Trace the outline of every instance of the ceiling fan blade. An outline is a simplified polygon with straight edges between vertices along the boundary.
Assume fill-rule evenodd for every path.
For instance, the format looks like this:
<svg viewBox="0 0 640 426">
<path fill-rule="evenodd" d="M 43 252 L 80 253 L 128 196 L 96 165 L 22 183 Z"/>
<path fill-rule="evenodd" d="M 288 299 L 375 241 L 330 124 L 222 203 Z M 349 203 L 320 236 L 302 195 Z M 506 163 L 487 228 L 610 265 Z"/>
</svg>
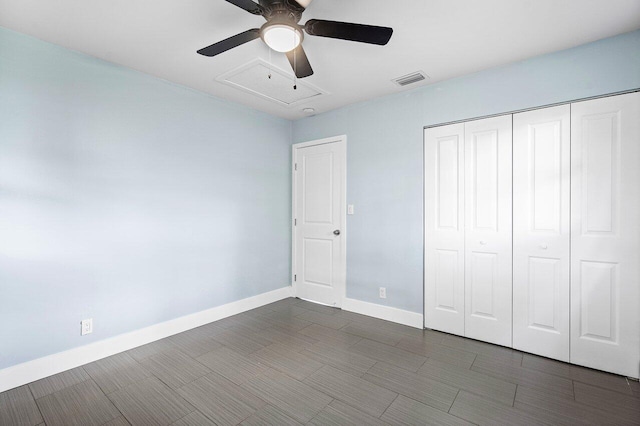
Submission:
<svg viewBox="0 0 640 426">
<path fill-rule="evenodd" d="M 226 0 L 226 1 L 251 13 L 257 15 L 262 15 L 265 9 L 260 5 L 251 0 Z"/>
<path fill-rule="evenodd" d="M 313 70 L 309 62 L 305 52 L 301 44 L 297 48 L 291 51 L 285 53 L 295 73 L 297 78 L 304 78 L 313 75 Z"/>
<path fill-rule="evenodd" d="M 205 56 L 212 57 L 260 37 L 260 29 L 251 29 L 239 34 L 238 34 L 199 50 L 196 52 Z"/>
<path fill-rule="evenodd" d="M 310 35 L 340 39 L 379 45 L 386 45 L 390 39 L 393 33 L 393 28 L 350 23 L 312 19 L 306 22 L 304 29 Z"/>
</svg>

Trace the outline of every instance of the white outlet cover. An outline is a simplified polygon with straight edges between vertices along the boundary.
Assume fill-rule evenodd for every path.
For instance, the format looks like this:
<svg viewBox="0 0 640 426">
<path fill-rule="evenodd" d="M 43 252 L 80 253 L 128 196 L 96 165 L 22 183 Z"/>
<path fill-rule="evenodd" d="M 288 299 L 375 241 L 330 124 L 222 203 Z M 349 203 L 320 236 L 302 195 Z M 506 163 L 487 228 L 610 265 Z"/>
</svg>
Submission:
<svg viewBox="0 0 640 426">
<path fill-rule="evenodd" d="M 348 207 L 347 214 L 349 215 L 353 215 L 354 213 L 354 206 L 353 204 L 349 204 Z"/>
<path fill-rule="evenodd" d="M 379 297 L 382 298 L 386 298 L 386 288 L 382 287 L 380 287 L 379 292 Z"/>
<path fill-rule="evenodd" d="M 81 321 L 81 335 L 85 336 L 83 335 L 91 334 L 93 330 L 92 319 L 86 319 Z"/>
</svg>

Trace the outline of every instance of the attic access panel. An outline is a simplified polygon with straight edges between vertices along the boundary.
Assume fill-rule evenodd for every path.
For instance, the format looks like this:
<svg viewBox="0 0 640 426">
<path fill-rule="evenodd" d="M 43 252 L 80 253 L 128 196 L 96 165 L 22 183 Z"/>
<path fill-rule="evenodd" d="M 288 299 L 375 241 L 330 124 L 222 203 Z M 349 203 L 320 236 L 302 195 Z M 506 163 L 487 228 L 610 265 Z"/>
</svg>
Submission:
<svg viewBox="0 0 640 426">
<path fill-rule="evenodd" d="M 296 82 L 297 89 L 294 90 L 294 76 L 281 69 L 274 66 L 259 58 L 226 73 L 218 77 L 217 81 L 263 98 L 277 103 L 286 107 L 290 107 L 302 102 L 316 97 L 325 95 L 325 92 L 302 80 L 298 79 Z M 271 74 L 271 78 L 267 77 Z"/>
</svg>

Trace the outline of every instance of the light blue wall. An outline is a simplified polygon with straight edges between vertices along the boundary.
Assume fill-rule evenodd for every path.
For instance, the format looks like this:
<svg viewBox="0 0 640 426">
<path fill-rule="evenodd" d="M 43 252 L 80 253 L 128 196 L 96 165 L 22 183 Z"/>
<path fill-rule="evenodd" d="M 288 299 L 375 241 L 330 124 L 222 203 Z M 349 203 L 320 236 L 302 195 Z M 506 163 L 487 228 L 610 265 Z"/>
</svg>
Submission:
<svg viewBox="0 0 640 426">
<path fill-rule="evenodd" d="M 0 369 L 26 361 L 282 287 L 290 283 L 290 162 L 291 122 L 227 102 L 0 28 Z M 94 334 L 80 338 L 80 320 L 93 317 Z"/>
<path fill-rule="evenodd" d="M 347 107 L 294 122 L 293 143 L 344 134 L 348 136 L 348 204 L 355 204 L 356 215 L 348 216 L 347 247 L 347 297 L 422 313 L 423 285 L 423 234 L 422 154 L 423 126 L 496 114 L 632 89 L 640 88 L 640 30 L 630 33 L 574 48 L 435 84 L 411 91 Z M 387 299 L 378 299 L 378 289 L 382 286 L 387 287 Z"/>
</svg>

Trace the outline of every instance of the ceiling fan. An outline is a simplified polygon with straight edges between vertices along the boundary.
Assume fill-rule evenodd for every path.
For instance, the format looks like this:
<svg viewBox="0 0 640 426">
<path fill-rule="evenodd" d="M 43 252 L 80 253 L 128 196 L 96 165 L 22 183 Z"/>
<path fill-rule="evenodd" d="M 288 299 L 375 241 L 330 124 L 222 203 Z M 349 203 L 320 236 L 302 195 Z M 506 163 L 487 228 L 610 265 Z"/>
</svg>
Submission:
<svg viewBox="0 0 640 426">
<path fill-rule="evenodd" d="M 201 49 L 197 53 L 205 56 L 212 57 L 260 37 L 273 50 L 285 53 L 292 67 L 297 78 L 303 78 L 312 75 L 313 71 L 302 45 L 305 32 L 309 35 L 341 39 L 379 45 L 386 45 L 394 32 L 392 28 L 360 24 L 332 21 L 311 19 L 303 25 L 298 24 L 306 8 L 299 3 L 309 4 L 311 0 L 259 0 L 259 4 L 251 0 L 225 0 L 255 15 L 262 15 L 268 21 L 260 28 L 251 29 Z"/>
</svg>

